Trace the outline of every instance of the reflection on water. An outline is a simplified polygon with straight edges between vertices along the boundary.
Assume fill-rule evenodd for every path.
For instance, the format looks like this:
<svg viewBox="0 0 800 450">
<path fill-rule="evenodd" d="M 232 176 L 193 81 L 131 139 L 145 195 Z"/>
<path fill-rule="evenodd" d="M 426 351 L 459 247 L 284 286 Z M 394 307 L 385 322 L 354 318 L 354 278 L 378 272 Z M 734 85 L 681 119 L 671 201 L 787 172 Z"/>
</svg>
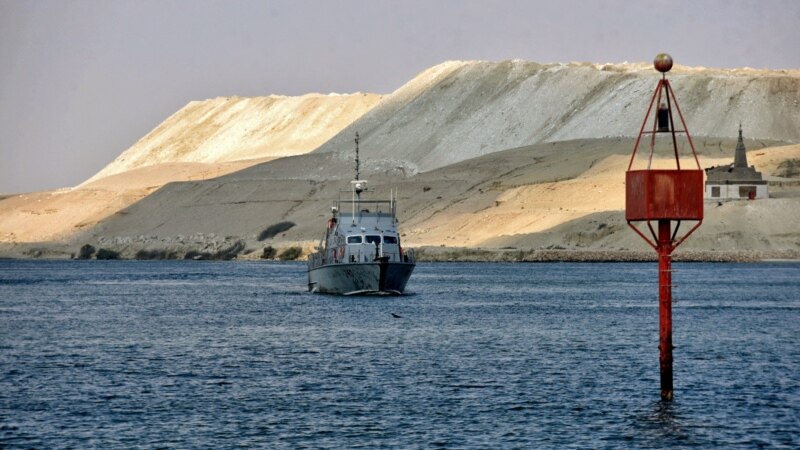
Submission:
<svg viewBox="0 0 800 450">
<path fill-rule="evenodd" d="M 678 401 L 667 401 L 659 400 L 653 404 L 652 410 L 646 420 L 650 423 L 654 434 L 662 438 L 674 440 L 678 441 L 687 440 L 689 437 L 684 428 L 680 417 Z"/>
</svg>

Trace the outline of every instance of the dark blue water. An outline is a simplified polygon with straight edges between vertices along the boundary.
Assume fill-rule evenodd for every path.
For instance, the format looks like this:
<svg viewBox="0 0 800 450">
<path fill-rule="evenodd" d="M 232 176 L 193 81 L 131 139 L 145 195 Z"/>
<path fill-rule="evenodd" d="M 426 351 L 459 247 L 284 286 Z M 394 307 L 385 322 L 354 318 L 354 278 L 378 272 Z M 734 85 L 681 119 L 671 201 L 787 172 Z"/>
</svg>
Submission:
<svg viewBox="0 0 800 450">
<path fill-rule="evenodd" d="M 0 448 L 529 448 L 800 447 L 800 264 L 677 264 L 674 318 L 676 400 L 667 404 L 659 402 L 657 276 L 655 264 L 420 264 L 408 287 L 414 294 L 401 297 L 337 297 L 306 294 L 304 265 L 252 262 L 82 262 L 0 261 Z"/>
</svg>

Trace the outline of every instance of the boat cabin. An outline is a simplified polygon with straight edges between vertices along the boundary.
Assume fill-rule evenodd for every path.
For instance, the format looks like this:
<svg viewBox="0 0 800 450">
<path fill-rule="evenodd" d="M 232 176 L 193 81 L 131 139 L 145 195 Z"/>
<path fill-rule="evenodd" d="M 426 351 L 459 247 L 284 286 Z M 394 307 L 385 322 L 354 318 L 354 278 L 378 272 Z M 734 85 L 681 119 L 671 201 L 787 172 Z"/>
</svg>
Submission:
<svg viewBox="0 0 800 450">
<path fill-rule="evenodd" d="M 320 264 L 359 263 L 372 262 L 382 260 L 389 262 L 409 262 L 413 260 L 413 255 L 404 254 L 397 228 L 394 198 L 392 194 L 389 200 L 361 200 L 361 193 L 366 190 L 366 181 L 355 182 L 352 199 L 339 199 L 336 206 L 331 208 L 332 216 L 328 223 L 328 229 L 321 246 L 324 250 L 324 260 Z"/>
</svg>

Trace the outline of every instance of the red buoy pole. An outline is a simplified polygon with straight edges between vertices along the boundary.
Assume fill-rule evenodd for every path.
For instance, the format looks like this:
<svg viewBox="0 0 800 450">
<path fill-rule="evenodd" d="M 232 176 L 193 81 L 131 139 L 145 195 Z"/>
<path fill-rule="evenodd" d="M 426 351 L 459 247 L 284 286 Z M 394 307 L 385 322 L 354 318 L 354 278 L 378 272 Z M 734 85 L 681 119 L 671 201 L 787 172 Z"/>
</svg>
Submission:
<svg viewBox="0 0 800 450">
<path fill-rule="evenodd" d="M 672 285 L 671 278 L 671 263 L 672 241 L 670 220 L 660 219 L 658 223 L 658 240 L 659 272 L 659 321 L 660 341 L 659 345 L 660 357 L 661 399 L 667 401 L 672 400 L 673 396 L 672 316 L 671 305 L 671 289 Z"/>
<path fill-rule="evenodd" d="M 673 394 L 672 296 L 672 282 L 671 253 L 702 224 L 703 216 L 703 173 L 685 121 L 671 86 L 665 75 L 673 66 L 672 57 L 665 53 L 659 53 L 654 60 L 654 68 L 662 73 L 662 78 L 657 85 L 640 130 L 626 174 L 626 204 L 625 217 L 629 226 L 653 248 L 657 251 L 659 263 L 659 336 L 661 401 L 672 401 Z M 670 133 L 675 157 L 675 169 L 652 169 L 651 164 L 655 152 L 656 133 Z M 696 169 L 681 168 L 677 139 L 677 134 L 685 134 L 696 162 Z M 647 170 L 633 170 L 634 159 L 644 134 L 651 134 Z M 694 226 L 679 237 L 678 232 L 682 221 L 697 221 Z M 672 110 L 673 105 L 677 111 L 683 130 L 677 130 Z M 650 234 L 646 235 L 633 224 L 645 222 Z M 665 124 L 663 112 L 666 108 L 669 120 Z M 652 131 L 644 131 L 648 123 L 653 123 Z M 671 220 L 676 220 L 675 230 L 671 230 Z M 650 116 L 654 105 L 658 105 L 654 116 Z M 665 99 L 665 108 L 661 108 L 661 98 Z M 653 226 L 657 221 L 657 231 Z"/>
</svg>

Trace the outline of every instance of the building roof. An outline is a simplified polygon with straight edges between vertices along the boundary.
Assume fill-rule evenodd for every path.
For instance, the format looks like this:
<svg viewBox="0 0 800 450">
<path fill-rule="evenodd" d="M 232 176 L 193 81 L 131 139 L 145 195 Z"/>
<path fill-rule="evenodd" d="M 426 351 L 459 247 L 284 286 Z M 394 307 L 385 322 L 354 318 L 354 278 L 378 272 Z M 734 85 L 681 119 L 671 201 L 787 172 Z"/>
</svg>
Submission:
<svg viewBox="0 0 800 450">
<path fill-rule="evenodd" d="M 707 184 L 765 184 L 761 173 L 755 170 L 754 166 L 748 166 L 747 160 L 746 149 L 743 140 L 742 127 L 740 123 L 739 130 L 739 134 L 734 156 L 734 162 L 731 164 L 709 168 L 705 169 L 707 176 Z"/>
<path fill-rule="evenodd" d="M 742 127 L 740 122 L 739 129 L 738 140 L 736 145 L 734 162 L 734 168 L 748 168 L 746 150 L 743 140 Z"/>
</svg>

